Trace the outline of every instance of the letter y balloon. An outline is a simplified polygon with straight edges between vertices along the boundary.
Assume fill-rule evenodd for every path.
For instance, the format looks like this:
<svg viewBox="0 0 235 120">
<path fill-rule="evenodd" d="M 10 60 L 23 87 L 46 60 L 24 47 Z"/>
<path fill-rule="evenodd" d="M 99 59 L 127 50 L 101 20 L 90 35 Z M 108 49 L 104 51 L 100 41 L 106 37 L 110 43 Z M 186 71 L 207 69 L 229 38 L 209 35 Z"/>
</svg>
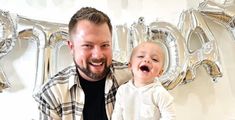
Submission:
<svg viewBox="0 0 235 120">
<path fill-rule="evenodd" d="M 225 25 L 232 34 L 235 41 L 235 4 L 231 4 L 221 5 L 211 1 L 205 1 L 201 3 L 200 4 L 198 8 L 199 11 L 203 14 L 207 16 L 216 22 L 223 23 L 221 24 Z"/>
</svg>

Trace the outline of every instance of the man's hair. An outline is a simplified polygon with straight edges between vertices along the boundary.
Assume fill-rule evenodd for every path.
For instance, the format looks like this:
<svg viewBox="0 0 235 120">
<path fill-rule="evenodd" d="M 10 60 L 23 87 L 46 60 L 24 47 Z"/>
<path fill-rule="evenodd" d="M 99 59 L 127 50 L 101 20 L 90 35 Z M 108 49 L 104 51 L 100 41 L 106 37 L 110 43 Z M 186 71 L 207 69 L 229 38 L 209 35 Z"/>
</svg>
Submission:
<svg viewBox="0 0 235 120">
<path fill-rule="evenodd" d="M 87 20 L 94 23 L 98 25 L 105 23 L 107 23 L 108 26 L 111 34 L 112 34 L 112 27 L 111 22 L 109 17 L 104 13 L 103 12 L 91 7 L 84 7 L 82 8 L 75 13 L 70 20 L 68 27 L 69 27 L 69 34 L 71 34 L 71 32 L 77 23 L 82 20 Z"/>
</svg>

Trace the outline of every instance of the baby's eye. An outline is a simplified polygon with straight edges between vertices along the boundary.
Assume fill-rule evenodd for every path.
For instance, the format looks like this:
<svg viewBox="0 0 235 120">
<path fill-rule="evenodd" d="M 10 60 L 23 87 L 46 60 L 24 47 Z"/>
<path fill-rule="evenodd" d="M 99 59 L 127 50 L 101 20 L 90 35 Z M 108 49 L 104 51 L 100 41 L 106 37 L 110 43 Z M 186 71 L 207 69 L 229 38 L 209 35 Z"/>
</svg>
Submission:
<svg viewBox="0 0 235 120">
<path fill-rule="evenodd" d="M 156 62 L 159 62 L 158 59 L 153 59 L 155 58 L 151 59 Z"/>
</svg>

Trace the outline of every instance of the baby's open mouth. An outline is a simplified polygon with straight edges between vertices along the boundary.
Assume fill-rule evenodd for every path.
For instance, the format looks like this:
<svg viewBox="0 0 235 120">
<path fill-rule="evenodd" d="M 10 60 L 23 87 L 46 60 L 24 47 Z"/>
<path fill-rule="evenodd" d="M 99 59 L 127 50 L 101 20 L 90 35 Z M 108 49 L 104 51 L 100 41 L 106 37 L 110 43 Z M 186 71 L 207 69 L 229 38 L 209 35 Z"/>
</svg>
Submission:
<svg viewBox="0 0 235 120">
<path fill-rule="evenodd" d="M 144 65 L 143 64 L 140 68 L 141 71 L 145 72 L 149 72 L 150 70 L 148 66 Z"/>
</svg>

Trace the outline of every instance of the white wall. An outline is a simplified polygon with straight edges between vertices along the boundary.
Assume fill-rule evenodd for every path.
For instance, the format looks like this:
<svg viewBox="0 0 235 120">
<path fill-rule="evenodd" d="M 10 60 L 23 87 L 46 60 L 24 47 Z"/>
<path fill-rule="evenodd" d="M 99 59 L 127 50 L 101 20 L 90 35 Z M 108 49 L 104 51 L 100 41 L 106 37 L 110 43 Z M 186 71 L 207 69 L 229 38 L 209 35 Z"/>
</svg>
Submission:
<svg viewBox="0 0 235 120">
<path fill-rule="evenodd" d="M 78 10 L 82 6 L 93 6 L 107 13 L 111 18 L 114 25 L 127 23 L 129 26 L 141 16 L 145 17 L 147 24 L 157 19 L 166 21 L 176 25 L 178 22 L 179 16 L 182 11 L 192 8 L 197 8 L 198 4 L 204 0 L 176 0 L 178 1 L 170 0 L 118 0 L 46 0 L 0 0 L 0 9 L 19 14 L 29 18 L 54 22 L 67 23 L 74 12 Z M 197 71 L 197 76 L 194 81 L 185 85 L 181 85 L 169 92 L 174 95 L 177 113 L 177 120 L 235 120 L 235 77 L 234 73 L 235 69 L 235 63 L 234 65 L 235 57 L 234 53 L 235 47 L 235 41 L 231 36 L 231 35 L 225 27 L 216 23 L 208 21 L 208 24 L 214 34 L 217 41 L 220 52 L 223 77 L 219 79 L 217 83 L 213 83 L 210 77 L 206 72 L 202 66 Z M 3 58 L 0 62 L 12 86 L 7 90 L 0 94 L 0 120 L 28 120 L 37 118 L 36 107 L 34 100 L 32 98 L 32 91 L 35 77 L 36 55 L 36 45 L 32 42 L 22 41 L 18 41 L 13 51 Z M 67 49 L 63 48 L 61 52 L 62 54 L 59 59 L 59 65 L 61 69 L 69 64 L 69 62 L 62 62 L 70 55 L 62 53 L 66 53 Z M 223 1 L 216 0 L 216 2 L 223 3 Z"/>
</svg>

